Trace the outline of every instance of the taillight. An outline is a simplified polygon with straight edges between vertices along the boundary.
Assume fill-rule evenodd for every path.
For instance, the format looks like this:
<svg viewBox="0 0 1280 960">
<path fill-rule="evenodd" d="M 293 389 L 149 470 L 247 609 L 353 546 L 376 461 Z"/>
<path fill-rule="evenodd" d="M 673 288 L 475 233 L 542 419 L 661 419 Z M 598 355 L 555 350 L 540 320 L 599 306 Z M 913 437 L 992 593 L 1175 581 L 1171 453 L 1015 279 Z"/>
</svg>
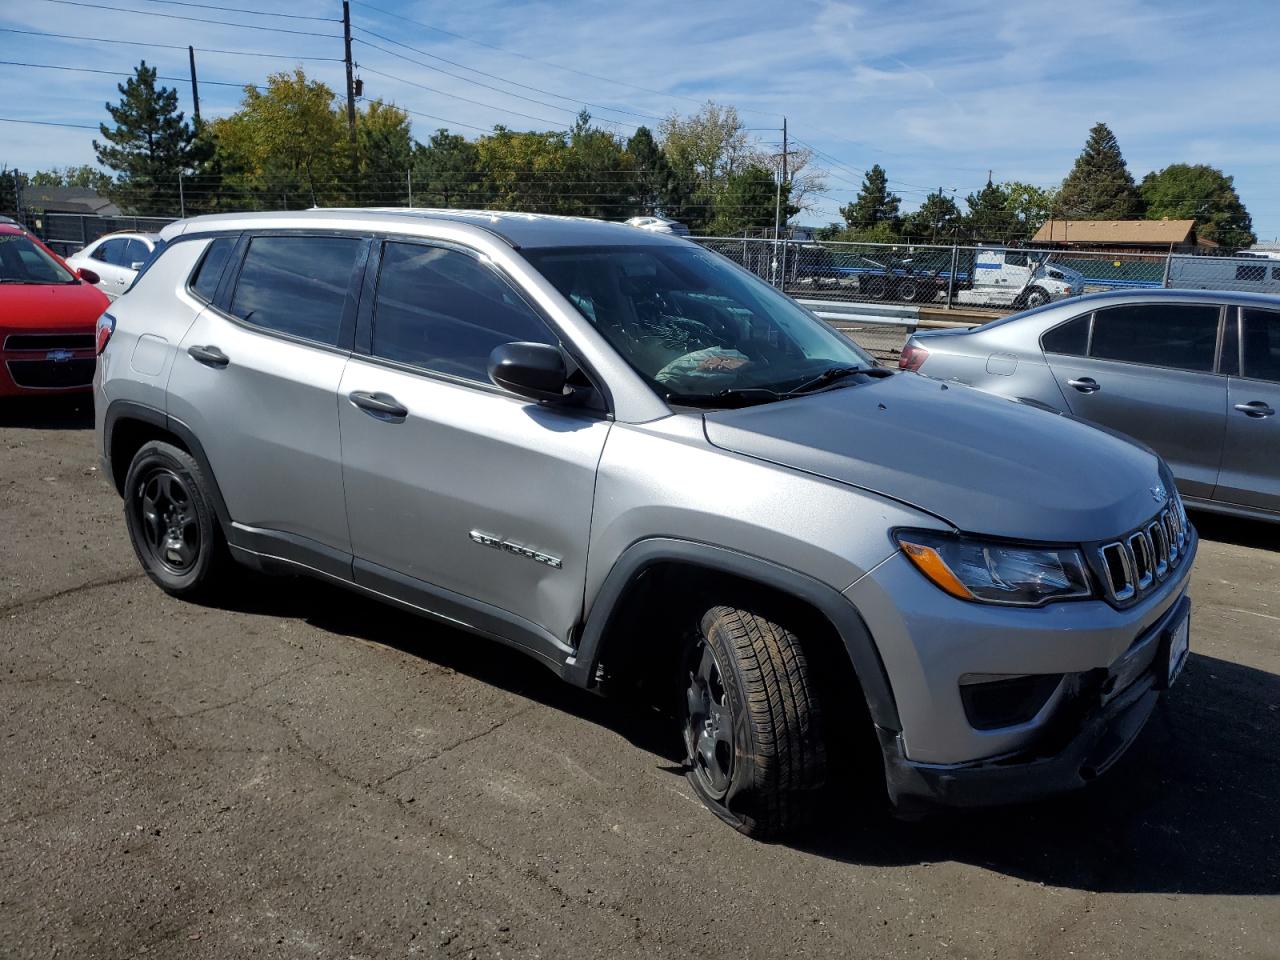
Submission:
<svg viewBox="0 0 1280 960">
<path fill-rule="evenodd" d="M 96 321 L 95 334 L 95 347 L 96 355 L 101 355 L 105 349 L 114 331 L 116 324 L 116 319 L 109 313 L 104 312 Z"/>
<path fill-rule="evenodd" d="M 898 365 L 900 369 L 915 372 L 919 370 L 929 355 L 928 350 L 916 344 L 908 343 L 901 352 Z"/>
</svg>

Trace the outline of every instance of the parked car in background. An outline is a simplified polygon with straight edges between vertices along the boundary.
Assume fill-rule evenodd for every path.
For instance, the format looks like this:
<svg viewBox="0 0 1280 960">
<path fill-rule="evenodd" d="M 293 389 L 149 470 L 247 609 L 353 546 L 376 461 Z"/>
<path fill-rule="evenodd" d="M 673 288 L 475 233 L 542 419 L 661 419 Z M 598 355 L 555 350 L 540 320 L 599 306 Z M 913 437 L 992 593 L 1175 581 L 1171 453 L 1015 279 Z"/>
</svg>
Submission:
<svg viewBox="0 0 1280 960">
<path fill-rule="evenodd" d="M 0 223 L 0 397 L 27 394 L 45 394 L 87 389 L 92 382 L 95 360 L 95 325 L 110 301 L 95 285 L 100 278 L 90 268 L 73 269 L 26 230 Z"/>
<path fill-rule="evenodd" d="M 66 262 L 74 269 L 88 267 L 101 277 L 100 288 L 112 301 L 126 290 L 161 242 L 158 234 L 125 232 L 106 234 L 95 240 L 68 258 Z"/>
<path fill-rule="evenodd" d="M 1004 318 L 972 330 L 917 332 L 905 346 L 898 365 L 941 380 L 955 381 L 1085 419 L 1136 438 L 1152 447 L 1168 462 L 1187 503 L 1206 509 L 1280 522 L 1280 297 L 1232 292 L 1169 290 L 1094 294 Z"/>
<path fill-rule="evenodd" d="M 688 226 L 680 222 L 666 218 L 655 216 L 636 216 L 625 221 L 627 225 L 652 232 L 680 236 L 690 236 L 690 231 Z"/>
<path fill-rule="evenodd" d="M 852 780 L 902 806 L 998 804 L 1085 785 L 1124 752 L 1186 660 L 1190 604 L 1187 588 L 1197 545 L 1166 466 L 1151 451 L 1073 420 L 919 377 L 895 375 L 765 282 L 720 255 L 671 236 L 582 218 L 396 209 L 217 215 L 170 224 L 166 247 L 104 318 L 94 404 L 102 470 L 123 497 L 126 527 L 142 567 L 159 587 L 179 597 L 217 597 L 230 563 L 316 576 L 513 646 L 569 682 L 605 693 L 641 688 L 678 709 L 691 787 L 716 814 L 748 834 L 769 835 L 795 827 L 848 757 L 865 759 Z M 440 642 L 481 642 L 451 631 Z"/>
<path fill-rule="evenodd" d="M 864 299 L 925 303 L 935 301 L 947 288 L 947 277 L 938 270 L 917 264 L 909 257 L 883 255 L 878 258 L 857 253 L 849 253 L 816 244 L 807 244 L 788 248 L 788 290 L 802 296 L 812 291 L 836 291 Z"/>
</svg>

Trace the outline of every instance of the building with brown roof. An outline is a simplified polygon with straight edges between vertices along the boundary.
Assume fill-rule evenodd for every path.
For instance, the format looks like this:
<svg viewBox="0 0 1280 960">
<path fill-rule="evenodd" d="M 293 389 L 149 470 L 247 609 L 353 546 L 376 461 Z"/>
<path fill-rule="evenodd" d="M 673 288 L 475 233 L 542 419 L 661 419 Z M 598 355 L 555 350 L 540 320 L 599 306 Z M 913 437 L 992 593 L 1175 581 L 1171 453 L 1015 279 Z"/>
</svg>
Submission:
<svg viewBox="0 0 1280 960">
<path fill-rule="evenodd" d="M 1033 244 L 1064 249 L 1103 249 L 1114 252 L 1147 253 L 1192 252 L 1199 249 L 1216 247 L 1215 242 L 1198 237 L 1194 220 L 1163 220 L 1050 220 L 1043 224 L 1032 239 Z"/>
</svg>

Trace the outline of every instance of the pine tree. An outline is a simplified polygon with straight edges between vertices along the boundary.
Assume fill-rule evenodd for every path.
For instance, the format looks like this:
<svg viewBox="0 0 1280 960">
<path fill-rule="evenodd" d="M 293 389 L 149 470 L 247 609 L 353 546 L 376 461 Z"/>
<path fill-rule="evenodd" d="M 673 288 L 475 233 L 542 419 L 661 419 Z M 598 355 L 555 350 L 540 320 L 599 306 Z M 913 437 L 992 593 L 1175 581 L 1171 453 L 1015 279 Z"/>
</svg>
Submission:
<svg viewBox="0 0 1280 960">
<path fill-rule="evenodd" d="M 176 212 L 179 174 L 189 168 L 194 131 L 177 108 L 178 98 L 175 90 L 156 86 L 157 71 L 142 61 L 131 78 L 117 88 L 122 97 L 117 105 L 105 105 L 115 125 L 112 129 L 101 123 L 100 131 L 105 143 L 94 140 L 93 145 L 99 162 L 117 173 L 116 185 L 112 193 L 125 205 L 139 214 L 167 214 Z"/>
<path fill-rule="evenodd" d="M 968 233 L 976 240 L 1007 241 L 1015 229 L 1015 217 L 1010 208 L 1010 193 L 1001 185 L 995 185 L 989 173 L 988 182 L 980 192 L 966 196 L 968 212 L 965 218 L 965 225 Z"/>
<path fill-rule="evenodd" d="M 627 142 L 626 151 L 636 172 L 634 185 L 637 213 L 645 215 L 659 214 L 679 219 L 687 191 L 684 184 L 670 163 L 647 127 L 641 125 Z"/>
<path fill-rule="evenodd" d="M 840 212 L 851 230 L 869 230 L 884 225 L 896 230 L 899 218 L 900 198 L 888 190 L 887 176 L 883 168 L 876 164 L 866 173 L 859 193 L 852 203 L 841 208 Z"/>
<path fill-rule="evenodd" d="M 947 240 L 953 238 L 962 225 L 962 216 L 958 206 L 953 199 L 940 190 L 929 194 L 918 209 L 908 214 L 902 219 L 901 232 L 904 237 L 924 241 Z"/>
<path fill-rule="evenodd" d="M 1055 216 L 1066 219 L 1105 220 L 1138 219 L 1144 214 L 1142 198 L 1125 163 L 1115 136 L 1105 123 L 1097 123 L 1091 130 L 1084 149 L 1056 195 Z"/>
</svg>

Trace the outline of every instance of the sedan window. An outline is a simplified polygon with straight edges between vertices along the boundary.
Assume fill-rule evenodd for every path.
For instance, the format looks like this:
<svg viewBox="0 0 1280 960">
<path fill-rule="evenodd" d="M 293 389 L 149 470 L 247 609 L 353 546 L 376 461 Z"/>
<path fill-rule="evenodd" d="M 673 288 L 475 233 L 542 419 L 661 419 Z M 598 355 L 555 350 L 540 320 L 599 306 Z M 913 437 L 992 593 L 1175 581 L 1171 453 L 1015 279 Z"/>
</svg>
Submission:
<svg viewBox="0 0 1280 960">
<path fill-rule="evenodd" d="M 1280 383 L 1280 312 L 1251 309 L 1244 309 L 1243 314 L 1244 377 Z"/>
<path fill-rule="evenodd" d="M 126 240 L 116 238 L 103 241 L 91 254 L 91 258 L 97 261 L 111 265 L 123 265 Z"/>
<path fill-rule="evenodd" d="M 1096 312 L 1089 355 L 1095 358 L 1130 362 L 1193 371 L 1213 371 L 1216 350 L 1220 308 L 1211 304 L 1137 304 L 1110 308 Z"/>
<path fill-rule="evenodd" d="M 1070 356 L 1084 356 L 1088 353 L 1089 329 L 1092 313 L 1075 318 L 1048 331 L 1042 337 L 1042 348 L 1044 352 Z"/>
</svg>

